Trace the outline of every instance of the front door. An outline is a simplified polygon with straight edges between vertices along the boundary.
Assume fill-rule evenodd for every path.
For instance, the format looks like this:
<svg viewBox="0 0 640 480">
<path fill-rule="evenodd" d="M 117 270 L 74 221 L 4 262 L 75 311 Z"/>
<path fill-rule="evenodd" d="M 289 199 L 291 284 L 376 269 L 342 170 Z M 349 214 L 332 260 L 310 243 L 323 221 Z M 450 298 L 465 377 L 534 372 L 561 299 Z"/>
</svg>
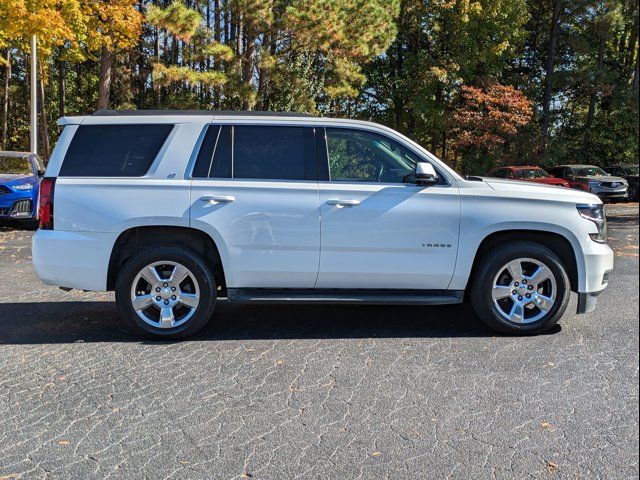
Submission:
<svg viewBox="0 0 640 480">
<path fill-rule="evenodd" d="M 460 209 L 458 188 L 447 183 L 443 176 L 439 185 L 426 187 L 417 185 L 413 175 L 416 161 L 428 161 L 409 148 L 390 138 L 370 131 L 344 128 L 326 128 L 326 139 L 330 180 L 319 182 L 321 221 L 321 254 L 317 288 L 402 289 L 447 289 L 453 274 L 457 255 Z"/>
<path fill-rule="evenodd" d="M 190 218 L 192 226 L 205 231 L 215 240 L 222 256 L 228 288 L 312 288 L 317 278 L 320 242 L 317 175 L 313 127 L 259 125 L 211 125 L 205 135 L 192 175 Z"/>
</svg>

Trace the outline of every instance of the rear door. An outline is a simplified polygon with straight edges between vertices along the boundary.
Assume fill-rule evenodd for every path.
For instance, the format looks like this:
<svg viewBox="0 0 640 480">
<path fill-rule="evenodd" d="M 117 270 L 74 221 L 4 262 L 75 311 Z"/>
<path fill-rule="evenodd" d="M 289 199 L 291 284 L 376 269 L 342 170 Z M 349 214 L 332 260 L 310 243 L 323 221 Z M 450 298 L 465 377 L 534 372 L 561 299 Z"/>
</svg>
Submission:
<svg viewBox="0 0 640 480">
<path fill-rule="evenodd" d="M 314 131 L 312 126 L 260 124 L 218 124 L 209 126 L 204 136 L 192 173 L 190 216 L 192 226 L 208 232 L 217 243 L 223 261 L 227 283 L 229 288 L 313 288 L 317 277 L 320 243 L 320 225 Z"/>
<path fill-rule="evenodd" d="M 346 128 L 325 128 L 328 159 L 328 174 L 325 180 L 319 182 L 321 210 L 321 232 L 322 244 L 317 288 L 388 289 L 418 289 L 423 290 L 446 289 L 452 277 L 456 261 L 460 216 L 460 201 L 458 188 L 450 184 L 442 175 L 440 184 L 428 187 L 416 185 L 414 176 L 415 162 L 428 160 L 391 138 L 371 131 Z"/>
</svg>

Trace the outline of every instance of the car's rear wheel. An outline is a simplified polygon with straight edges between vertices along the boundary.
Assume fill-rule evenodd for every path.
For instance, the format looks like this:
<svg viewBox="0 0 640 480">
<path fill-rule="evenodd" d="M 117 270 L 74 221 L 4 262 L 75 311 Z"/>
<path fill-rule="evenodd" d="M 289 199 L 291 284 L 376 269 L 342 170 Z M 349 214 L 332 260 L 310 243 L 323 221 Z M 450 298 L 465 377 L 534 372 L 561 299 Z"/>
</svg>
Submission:
<svg viewBox="0 0 640 480">
<path fill-rule="evenodd" d="M 564 265 L 557 255 L 542 245 L 532 242 L 511 242 L 485 254 L 481 259 L 472 281 L 471 300 L 473 308 L 481 319 L 490 327 L 502 333 L 533 334 L 543 333 L 553 327 L 565 312 L 570 295 L 570 282 Z"/>
<path fill-rule="evenodd" d="M 149 338 L 160 339 L 183 339 L 195 334 L 204 327 L 212 315 L 216 304 L 216 286 L 213 272 L 210 266 L 194 252 L 185 248 L 170 246 L 156 246 L 145 249 L 128 261 L 119 273 L 116 285 L 116 299 L 120 312 L 136 332 Z"/>
</svg>

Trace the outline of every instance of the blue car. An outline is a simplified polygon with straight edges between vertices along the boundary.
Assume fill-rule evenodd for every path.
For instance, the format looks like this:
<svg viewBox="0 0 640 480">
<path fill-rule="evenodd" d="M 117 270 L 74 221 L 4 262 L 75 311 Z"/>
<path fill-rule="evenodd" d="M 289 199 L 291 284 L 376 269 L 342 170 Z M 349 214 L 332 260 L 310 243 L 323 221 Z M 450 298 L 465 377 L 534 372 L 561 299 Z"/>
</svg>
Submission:
<svg viewBox="0 0 640 480">
<path fill-rule="evenodd" d="M 44 170 L 37 156 L 29 153 L 15 152 L 0 152 L 0 220 L 9 219 L 36 219 L 38 215 L 38 196 L 40 180 Z"/>
</svg>

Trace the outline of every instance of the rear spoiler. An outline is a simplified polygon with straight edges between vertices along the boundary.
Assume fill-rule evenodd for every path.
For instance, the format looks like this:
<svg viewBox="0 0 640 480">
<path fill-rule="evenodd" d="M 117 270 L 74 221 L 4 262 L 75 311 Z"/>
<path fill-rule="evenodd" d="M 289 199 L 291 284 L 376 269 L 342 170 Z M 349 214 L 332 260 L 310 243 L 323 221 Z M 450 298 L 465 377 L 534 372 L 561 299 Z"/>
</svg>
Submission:
<svg viewBox="0 0 640 480">
<path fill-rule="evenodd" d="M 58 127 L 63 127 L 67 125 L 77 125 L 81 124 L 85 117 L 83 116 L 66 116 L 58 119 L 57 122 Z"/>
</svg>

